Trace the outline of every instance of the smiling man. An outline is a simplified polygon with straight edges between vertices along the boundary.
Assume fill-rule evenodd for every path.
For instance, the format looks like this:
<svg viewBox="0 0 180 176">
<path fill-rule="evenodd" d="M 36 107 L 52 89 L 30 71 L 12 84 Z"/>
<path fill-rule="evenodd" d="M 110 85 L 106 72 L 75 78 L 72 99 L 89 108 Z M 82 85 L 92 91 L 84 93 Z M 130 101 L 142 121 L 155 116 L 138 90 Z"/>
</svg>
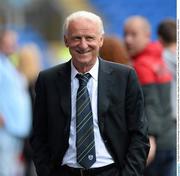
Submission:
<svg viewBox="0 0 180 176">
<path fill-rule="evenodd" d="M 84 16 L 77 18 L 75 13 L 74 16 L 72 15 L 70 21 L 71 19 L 71 22 L 67 21 L 67 22 L 64 27 L 65 27 L 64 32 L 65 32 L 64 39 L 66 45 L 69 49 L 70 53 L 73 57 L 72 61 L 77 70 L 78 70 L 83 73 L 87 72 L 88 71 L 93 67 L 96 62 L 100 47 L 102 46 L 103 42 L 103 36 L 104 30 L 102 30 L 102 24 L 99 18 L 98 21 L 87 18 Z M 69 25 L 68 30 L 66 29 L 67 25 Z M 93 27 L 97 25 L 97 28 Z"/>
<path fill-rule="evenodd" d="M 105 61 L 98 57 L 100 48 L 103 43 L 103 37 L 104 31 L 102 21 L 100 17 L 92 13 L 84 11 L 78 11 L 67 17 L 64 24 L 64 40 L 66 45 L 71 53 L 72 59 L 68 62 L 49 69 L 40 73 L 36 85 L 36 97 L 34 111 L 34 115 L 33 130 L 31 140 L 34 161 L 38 176 L 132 176 L 142 176 L 144 170 L 149 149 L 149 141 L 147 135 L 147 122 L 144 115 L 144 106 L 142 92 L 137 80 L 135 72 L 132 68 L 117 64 Z"/>
</svg>

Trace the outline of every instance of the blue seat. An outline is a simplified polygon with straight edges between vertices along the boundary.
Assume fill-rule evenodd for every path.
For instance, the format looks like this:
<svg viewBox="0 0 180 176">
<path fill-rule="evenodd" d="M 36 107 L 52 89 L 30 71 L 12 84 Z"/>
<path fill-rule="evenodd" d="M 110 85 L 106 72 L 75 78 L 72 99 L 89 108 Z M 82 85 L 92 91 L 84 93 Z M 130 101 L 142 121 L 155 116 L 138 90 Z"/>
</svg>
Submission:
<svg viewBox="0 0 180 176">
<path fill-rule="evenodd" d="M 122 31 L 123 24 L 126 18 L 132 15 L 140 15 L 144 16 L 149 20 L 151 25 L 152 25 L 152 39 L 156 39 L 157 37 L 156 30 L 157 26 L 161 20 L 165 18 L 170 17 L 175 19 L 176 17 L 176 0 L 145 0 L 147 1 L 142 0 L 138 0 L 134 1 L 129 0 L 123 1 L 125 0 L 112 0 L 114 1 L 106 0 L 89 0 L 89 2 L 103 18 L 105 22 L 105 29 L 109 34 L 113 34 L 117 35 L 121 37 L 123 36 L 123 29 Z"/>
</svg>

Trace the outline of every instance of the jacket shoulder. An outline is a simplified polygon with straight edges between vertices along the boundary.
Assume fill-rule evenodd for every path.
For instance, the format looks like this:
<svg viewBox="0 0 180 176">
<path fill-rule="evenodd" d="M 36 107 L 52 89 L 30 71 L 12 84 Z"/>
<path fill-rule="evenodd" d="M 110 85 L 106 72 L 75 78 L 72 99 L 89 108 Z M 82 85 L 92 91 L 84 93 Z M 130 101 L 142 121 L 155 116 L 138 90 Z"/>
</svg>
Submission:
<svg viewBox="0 0 180 176">
<path fill-rule="evenodd" d="M 61 64 L 51 67 L 40 72 L 39 75 L 44 76 L 42 77 L 46 76 L 44 77 L 49 77 L 50 75 L 50 77 L 55 75 L 59 72 L 64 72 L 62 71 L 66 72 L 67 69 L 70 68 L 70 62 L 66 62 L 66 63 Z"/>
<path fill-rule="evenodd" d="M 134 68 L 129 65 L 117 63 L 109 61 L 108 61 L 101 59 L 102 64 L 108 71 L 108 69 L 112 69 L 112 71 L 117 71 L 127 73 L 130 71 L 134 71 Z"/>
</svg>

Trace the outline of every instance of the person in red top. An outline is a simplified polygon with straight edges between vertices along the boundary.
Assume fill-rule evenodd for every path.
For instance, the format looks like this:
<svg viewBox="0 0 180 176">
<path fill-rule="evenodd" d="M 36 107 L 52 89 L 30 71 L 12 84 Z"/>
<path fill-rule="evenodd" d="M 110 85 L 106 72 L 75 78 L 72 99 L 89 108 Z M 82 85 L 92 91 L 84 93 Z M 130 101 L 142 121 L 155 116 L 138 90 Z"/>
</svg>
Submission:
<svg viewBox="0 0 180 176">
<path fill-rule="evenodd" d="M 147 162 L 146 176 L 175 176 L 176 170 L 176 149 L 176 125 L 172 118 L 170 100 L 170 85 L 172 77 L 166 65 L 163 60 L 162 55 L 162 48 L 159 42 L 151 42 L 150 37 L 151 32 L 149 23 L 144 17 L 138 16 L 132 16 L 126 20 L 124 27 L 124 39 L 127 50 L 131 59 L 132 64 L 136 71 L 140 82 L 142 86 L 144 96 L 146 113 L 149 121 L 149 131 L 151 148 Z"/>
<path fill-rule="evenodd" d="M 142 52 L 133 57 L 132 63 L 137 73 L 138 73 L 139 79 L 142 85 L 151 84 L 157 84 L 166 83 L 170 81 L 171 81 L 172 77 L 166 65 L 163 60 L 161 55 L 162 51 L 162 47 L 161 47 L 160 43 L 156 42 L 152 42 L 147 45 Z"/>
</svg>

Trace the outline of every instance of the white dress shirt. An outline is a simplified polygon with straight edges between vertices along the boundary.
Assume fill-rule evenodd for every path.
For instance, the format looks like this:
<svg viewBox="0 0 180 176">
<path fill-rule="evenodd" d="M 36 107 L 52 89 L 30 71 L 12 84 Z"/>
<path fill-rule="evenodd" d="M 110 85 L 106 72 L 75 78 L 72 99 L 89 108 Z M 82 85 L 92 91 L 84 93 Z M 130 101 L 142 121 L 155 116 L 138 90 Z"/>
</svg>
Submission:
<svg viewBox="0 0 180 176">
<path fill-rule="evenodd" d="M 91 167 L 91 168 L 95 168 L 105 166 L 110 164 L 114 162 L 111 156 L 107 150 L 100 134 L 100 132 L 98 124 L 97 103 L 97 97 L 98 75 L 99 61 L 98 58 L 95 64 L 89 72 L 92 76 L 88 82 L 87 86 L 89 93 L 91 101 L 92 109 L 93 116 L 94 130 L 95 143 L 96 157 L 96 161 Z M 71 99 L 72 107 L 71 112 L 72 110 L 71 122 L 70 129 L 69 146 L 68 150 L 67 150 L 63 159 L 62 165 L 66 164 L 67 165 L 71 167 L 77 168 L 81 168 L 81 166 L 77 163 L 76 158 L 76 99 L 77 91 L 79 86 L 79 82 L 77 78 L 76 79 L 76 74 L 78 74 L 78 72 L 74 66 L 72 62 L 71 63 L 71 92 L 72 90 Z"/>
</svg>

